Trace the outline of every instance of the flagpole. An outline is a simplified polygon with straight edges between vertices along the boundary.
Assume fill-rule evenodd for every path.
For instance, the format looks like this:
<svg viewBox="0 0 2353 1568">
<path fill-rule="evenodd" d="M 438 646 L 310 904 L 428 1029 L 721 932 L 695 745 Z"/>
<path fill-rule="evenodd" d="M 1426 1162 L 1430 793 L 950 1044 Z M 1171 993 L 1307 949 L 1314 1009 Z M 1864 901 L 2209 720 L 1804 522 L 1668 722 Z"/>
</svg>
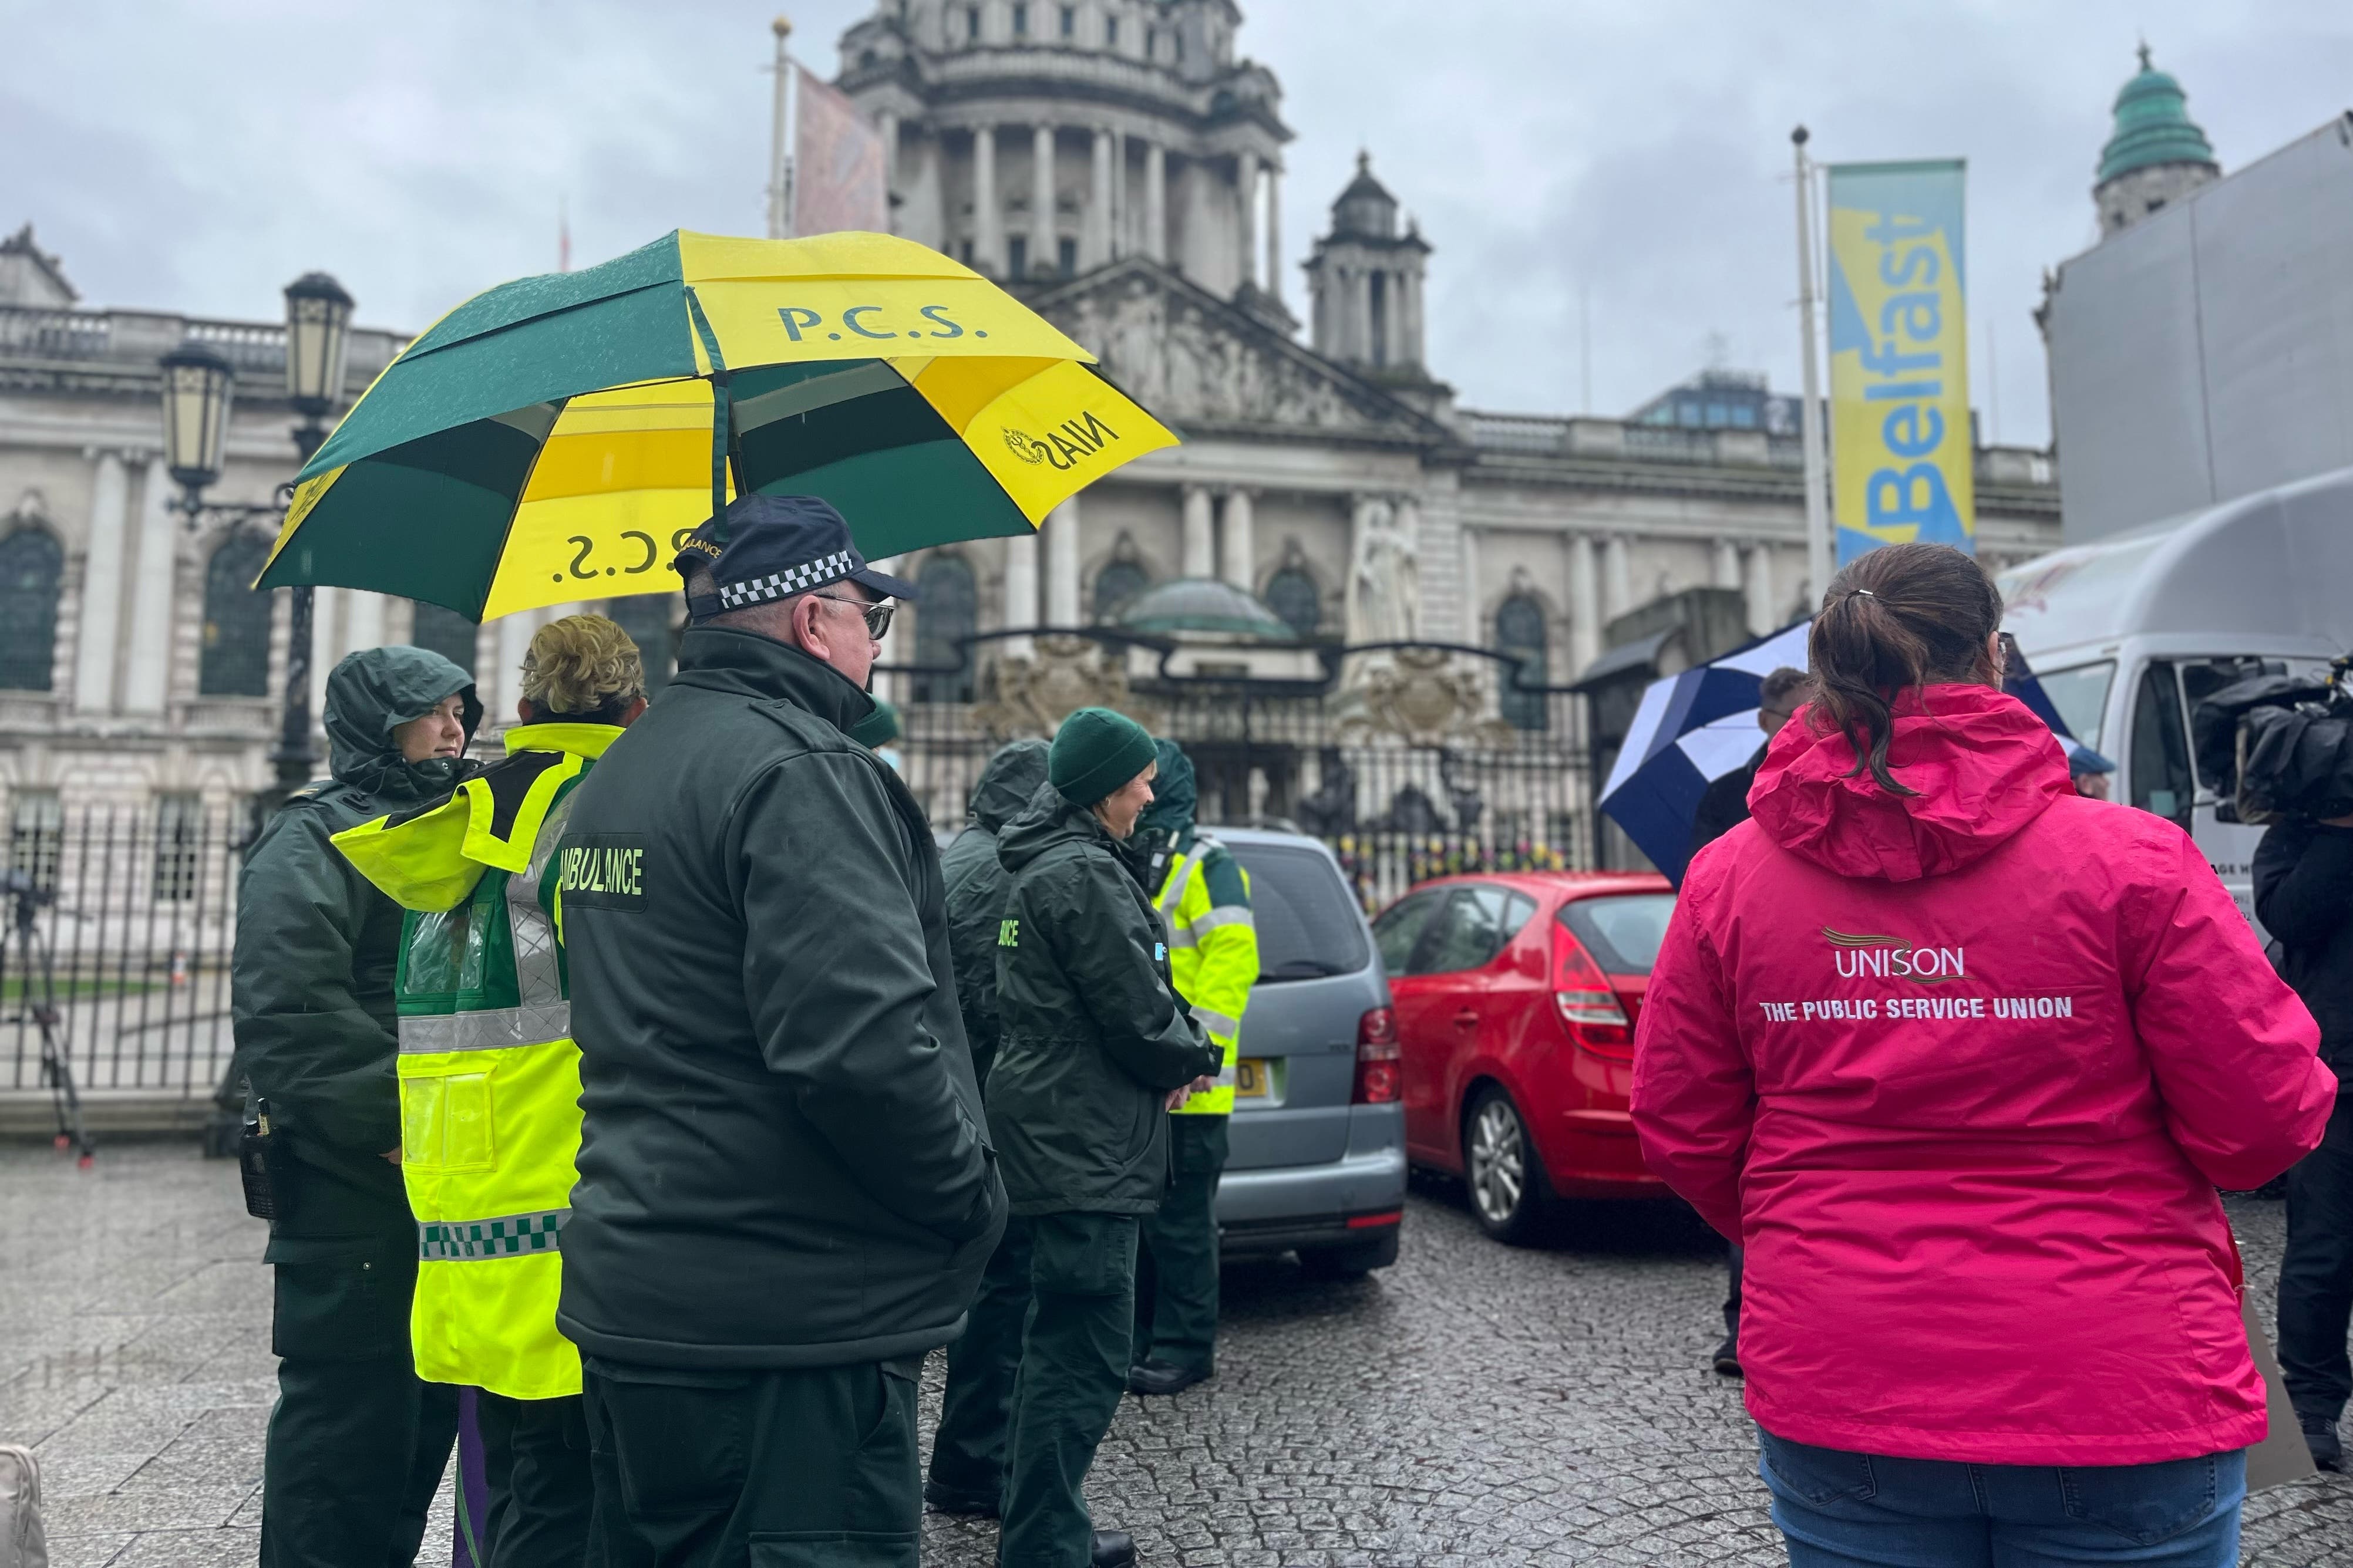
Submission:
<svg viewBox="0 0 2353 1568">
<path fill-rule="evenodd" d="M 788 142 L 790 73 L 788 40 L 792 26 L 789 17 L 780 15 L 772 23 L 775 45 L 771 175 L 768 190 L 767 233 L 771 239 L 789 238 L 792 170 Z"/>
<path fill-rule="evenodd" d="M 1791 133 L 1794 153 L 1803 398 L 1800 426 L 1804 483 L 1805 522 L 1810 586 L 1808 614 L 1818 607 L 1831 575 L 1835 557 L 1828 511 L 1826 458 L 1824 448 L 1816 321 L 1815 271 L 1812 254 L 1811 171 L 1806 150 L 1809 132 L 1800 124 Z"/>
</svg>

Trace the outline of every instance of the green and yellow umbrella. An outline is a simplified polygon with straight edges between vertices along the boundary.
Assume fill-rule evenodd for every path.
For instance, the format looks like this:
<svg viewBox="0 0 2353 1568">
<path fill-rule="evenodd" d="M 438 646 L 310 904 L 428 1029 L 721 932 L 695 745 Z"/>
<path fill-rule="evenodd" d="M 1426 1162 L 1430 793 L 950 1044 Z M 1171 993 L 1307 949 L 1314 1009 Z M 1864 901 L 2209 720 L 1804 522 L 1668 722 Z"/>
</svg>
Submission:
<svg viewBox="0 0 2353 1568">
<path fill-rule="evenodd" d="M 596 268 L 516 280 L 468 300 L 409 345 L 358 401 L 301 473 L 285 522 L 256 587 L 332 584 L 438 603 L 475 620 L 581 599 L 676 590 L 670 564 L 682 537 L 739 492 L 818 494 L 840 510 L 869 559 L 917 547 L 1031 531 L 1053 507 L 1099 477 L 1176 438 L 1100 374 L 1086 351 L 978 274 L 913 241 L 862 232 L 767 242 L 678 232 Z"/>
</svg>

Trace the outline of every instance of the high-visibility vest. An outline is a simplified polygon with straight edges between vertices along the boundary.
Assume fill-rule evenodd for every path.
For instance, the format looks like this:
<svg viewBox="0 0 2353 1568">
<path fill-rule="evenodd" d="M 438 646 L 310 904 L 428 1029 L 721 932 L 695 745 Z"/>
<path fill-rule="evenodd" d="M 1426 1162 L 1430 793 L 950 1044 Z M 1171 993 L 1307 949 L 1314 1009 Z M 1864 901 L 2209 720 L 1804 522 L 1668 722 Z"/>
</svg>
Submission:
<svg viewBox="0 0 2353 1568">
<path fill-rule="evenodd" d="M 1166 932 L 1173 982 L 1178 995 L 1222 1053 L 1221 1069 L 1211 1090 L 1187 1100 L 1179 1114 L 1230 1115 L 1235 1099 L 1237 1049 L 1240 1021 L 1261 969 L 1248 874 L 1216 839 L 1197 833 L 1190 848 L 1173 852 L 1155 902 Z"/>
<path fill-rule="evenodd" d="M 556 1329 L 562 1244 L 581 1131 L 579 1051 L 571 1037 L 567 979 L 559 938 L 555 853 L 574 789 L 621 729 L 616 726 L 549 722 L 508 730 L 509 756 L 460 784 L 451 796 L 348 830 L 333 841 L 368 879 L 406 909 L 397 978 L 402 1171 L 419 1239 L 411 1331 L 417 1375 L 428 1381 L 479 1386 L 514 1399 L 543 1399 L 581 1392 L 580 1354 Z"/>
</svg>

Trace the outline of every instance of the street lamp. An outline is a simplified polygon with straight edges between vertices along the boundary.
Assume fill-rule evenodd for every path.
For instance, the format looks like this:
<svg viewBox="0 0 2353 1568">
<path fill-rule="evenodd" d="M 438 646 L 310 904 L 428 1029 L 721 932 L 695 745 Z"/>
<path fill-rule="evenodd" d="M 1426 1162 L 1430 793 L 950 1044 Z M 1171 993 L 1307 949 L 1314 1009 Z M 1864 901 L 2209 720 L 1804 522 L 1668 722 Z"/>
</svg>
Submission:
<svg viewBox="0 0 2353 1568">
<path fill-rule="evenodd" d="M 227 358 L 206 344 L 192 339 L 161 360 L 166 467 L 184 492 L 179 505 L 193 529 L 207 515 L 237 521 L 283 515 L 292 487 L 281 485 L 273 504 L 206 504 L 201 493 L 221 476 L 234 385 L 234 369 Z M 322 444 L 343 392 L 353 299 L 332 277 L 313 271 L 286 286 L 286 395 L 300 420 L 290 434 L 302 461 L 307 462 Z M 290 588 L 290 637 L 280 736 L 272 754 L 279 802 L 310 781 L 319 760 L 311 736 L 310 673 L 313 652 L 312 590 L 308 584 Z"/>
</svg>

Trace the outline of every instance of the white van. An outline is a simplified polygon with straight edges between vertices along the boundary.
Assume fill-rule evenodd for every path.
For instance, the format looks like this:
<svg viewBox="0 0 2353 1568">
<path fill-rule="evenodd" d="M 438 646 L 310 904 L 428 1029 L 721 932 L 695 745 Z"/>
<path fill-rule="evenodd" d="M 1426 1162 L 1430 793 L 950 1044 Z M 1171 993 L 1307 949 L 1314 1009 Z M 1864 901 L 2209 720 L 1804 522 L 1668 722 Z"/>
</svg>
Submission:
<svg viewBox="0 0 2353 1568">
<path fill-rule="evenodd" d="M 2189 713 L 2201 697 L 2263 669 L 2316 675 L 2353 645 L 2353 468 L 2348 468 L 2041 557 L 2000 575 L 2005 621 L 2047 693 L 2077 737 L 2117 763 L 2113 799 L 2172 819 L 2188 830 L 2252 921 L 2252 859 L 2263 828 L 2217 820 L 2216 781 L 2197 777 L 2189 738 Z"/>
</svg>

